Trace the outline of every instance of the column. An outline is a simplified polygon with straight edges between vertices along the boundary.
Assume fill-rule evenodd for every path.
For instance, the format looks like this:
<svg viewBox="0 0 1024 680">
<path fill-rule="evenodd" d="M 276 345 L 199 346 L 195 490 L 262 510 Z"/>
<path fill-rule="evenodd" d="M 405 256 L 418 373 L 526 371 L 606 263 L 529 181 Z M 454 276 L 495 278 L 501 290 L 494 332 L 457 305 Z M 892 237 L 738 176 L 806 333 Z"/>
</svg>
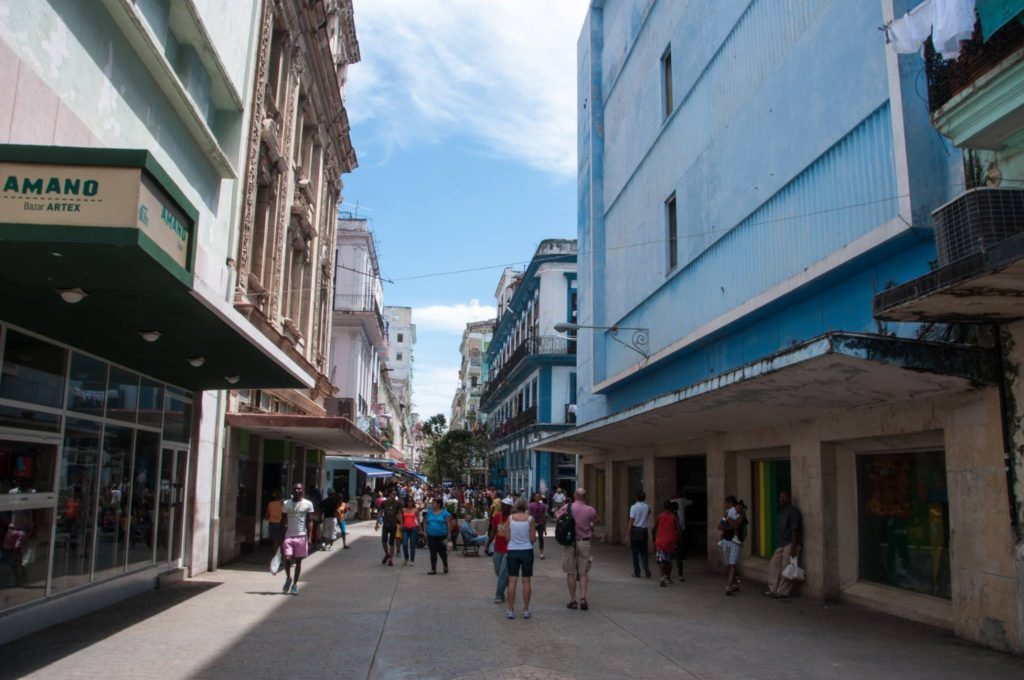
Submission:
<svg viewBox="0 0 1024 680">
<path fill-rule="evenodd" d="M 837 515 L 835 500 L 836 469 L 834 445 L 822 443 L 816 431 L 808 426 L 794 430 L 790 445 L 792 486 L 791 493 L 793 504 L 802 512 L 803 526 L 801 563 L 806 573 L 806 582 L 801 586 L 802 594 L 818 599 L 834 599 L 838 597 L 840 583 L 838 566 Z"/>
<path fill-rule="evenodd" d="M 720 436 L 708 436 L 706 460 L 708 498 L 707 503 L 707 543 L 708 565 L 714 570 L 719 571 L 723 569 L 724 563 L 721 551 L 718 545 L 720 536 L 718 529 L 718 519 L 721 515 L 725 496 L 732 492 L 727 490 L 733 483 L 734 475 L 727 474 L 727 454 Z"/>
</svg>

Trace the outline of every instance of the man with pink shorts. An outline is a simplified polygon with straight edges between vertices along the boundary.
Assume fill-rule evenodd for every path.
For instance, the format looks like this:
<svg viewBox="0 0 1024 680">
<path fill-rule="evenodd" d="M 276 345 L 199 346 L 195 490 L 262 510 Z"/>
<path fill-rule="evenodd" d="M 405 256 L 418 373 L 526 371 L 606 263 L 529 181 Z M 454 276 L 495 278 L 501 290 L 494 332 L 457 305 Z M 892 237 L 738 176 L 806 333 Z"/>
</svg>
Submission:
<svg viewBox="0 0 1024 680">
<path fill-rule="evenodd" d="M 311 533 L 312 517 L 314 510 L 313 503 L 303 497 L 303 487 L 302 483 L 295 483 L 292 496 L 284 502 L 282 507 L 283 521 L 286 525 L 285 536 L 282 546 L 282 552 L 285 562 L 286 579 L 283 589 L 285 593 L 297 594 L 297 585 L 300 576 L 302 560 L 308 555 L 308 538 Z M 294 581 L 292 577 L 292 569 L 293 562 L 295 567 Z"/>
</svg>

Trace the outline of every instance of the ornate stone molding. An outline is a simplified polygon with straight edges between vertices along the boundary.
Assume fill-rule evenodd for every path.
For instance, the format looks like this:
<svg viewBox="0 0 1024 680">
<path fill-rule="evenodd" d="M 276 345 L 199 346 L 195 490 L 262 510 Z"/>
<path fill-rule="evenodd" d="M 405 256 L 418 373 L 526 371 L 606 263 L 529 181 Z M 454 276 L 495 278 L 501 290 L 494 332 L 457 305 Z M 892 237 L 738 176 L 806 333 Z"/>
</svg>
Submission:
<svg viewBox="0 0 1024 680">
<path fill-rule="evenodd" d="M 237 276 L 239 288 L 244 295 L 249 272 L 251 268 L 252 240 L 255 216 L 258 170 L 261 148 L 260 142 L 265 111 L 265 96 L 253 96 L 245 173 L 244 178 L 244 195 L 240 228 Z M 255 93 L 265 93 L 268 85 L 269 67 L 274 21 L 274 13 L 269 2 L 263 6 L 257 59 Z"/>
</svg>

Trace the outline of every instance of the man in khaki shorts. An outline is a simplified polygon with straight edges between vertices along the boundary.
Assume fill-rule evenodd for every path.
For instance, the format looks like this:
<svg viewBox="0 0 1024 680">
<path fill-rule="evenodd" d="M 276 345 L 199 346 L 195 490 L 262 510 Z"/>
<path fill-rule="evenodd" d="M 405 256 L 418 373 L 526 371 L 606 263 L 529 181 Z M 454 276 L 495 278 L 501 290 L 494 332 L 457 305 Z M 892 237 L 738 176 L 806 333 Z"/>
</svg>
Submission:
<svg viewBox="0 0 1024 680">
<path fill-rule="evenodd" d="M 591 562 L 591 540 L 594 526 L 597 516 L 596 510 L 586 503 L 586 489 L 578 488 L 575 493 L 573 502 L 569 504 L 556 513 L 556 517 L 560 517 L 567 510 L 572 512 L 575 525 L 575 541 L 573 546 L 564 546 L 563 551 L 562 568 L 567 578 L 567 584 L 571 599 L 567 608 L 587 610 L 589 606 L 587 598 L 589 579 L 588 574 Z M 577 581 L 580 587 L 580 599 L 578 603 L 576 599 Z"/>
</svg>

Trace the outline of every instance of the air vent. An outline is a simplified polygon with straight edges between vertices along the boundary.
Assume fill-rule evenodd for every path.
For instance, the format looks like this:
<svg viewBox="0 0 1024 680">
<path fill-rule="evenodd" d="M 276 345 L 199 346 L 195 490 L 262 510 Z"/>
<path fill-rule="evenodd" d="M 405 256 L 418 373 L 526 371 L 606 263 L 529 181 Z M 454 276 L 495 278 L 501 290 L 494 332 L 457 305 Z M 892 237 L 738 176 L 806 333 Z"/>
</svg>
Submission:
<svg viewBox="0 0 1024 680">
<path fill-rule="evenodd" d="M 986 188 L 970 189 L 936 210 L 932 214 L 936 230 L 936 246 L 940 265 L 944 266 L 985 250 L 997 243 L 1024 230 L 1024 189 Z"/>
</svg>

